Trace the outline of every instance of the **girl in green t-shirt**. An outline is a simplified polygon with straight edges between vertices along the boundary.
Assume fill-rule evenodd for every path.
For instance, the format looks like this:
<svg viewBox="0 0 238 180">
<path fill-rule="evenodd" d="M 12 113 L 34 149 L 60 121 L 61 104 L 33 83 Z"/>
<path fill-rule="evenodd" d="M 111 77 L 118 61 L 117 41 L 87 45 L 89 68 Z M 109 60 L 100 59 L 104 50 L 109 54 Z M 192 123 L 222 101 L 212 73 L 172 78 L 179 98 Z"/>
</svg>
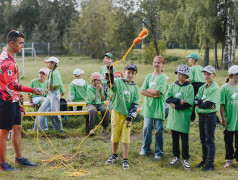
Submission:
<svg viewBox="0 0 238 180">
<path fill-rule="evenodd" d="M 95 135 L 94 129 L 97 116 L 99 110 L 101 113 L 102 117 L 104 117 L 103 122 L 102 124 L 103 128 L 100 134 L 103 135 L 105 135 L 107 130 L 108 125 L 109 111 L 104 103 L 104 97 L 103 88 L 102 79 L 104 79 L 102 75 L 98 72 L 94 72 L 91 77 L 92 81 L 91 85 L 88 86 L 86 96 L 86 101 L 87 107 L 89 114 L 89 126 L 90 132 L 89 130 L 90 135 Z"/>
<path fill-rule="evenodd" d="M 170 104 L 169 113 L 166 128 L 171 129 L 172 137 L 172 148 L 174 157 L 170 163 L 170 165 L 175 165 L 180 163 L 180 154 L 179 139 L 181 136 L 182 143 L 182 147 L 183 167 L 186 169 L 190 169 L 189 156 L 189 144 L 188 139 L 190 128 L 190 116 L 192 111 L 194 99 L 194 91 L 192 85 L 186 80 L 189 76 L 189 67 L 185 65 L 180 65 L 175 73 L 177 77 L 177 81 L 170 85 L 168 92 L 166 96 L 166 102 Z"/>
<path fill-rule="evenodd" d="M 167 76 L 163 73 L 164 59 L 162 56 L 156 56 L 153 61 L 153 64 L 154 72 L 147 75 L 146 79 L 144 81 L 143 85 L 141 89 L 141 94 L 145 96 L 144 99 L 142 111 L 142 115 L 144 116 L 143 139 L 143 143 L 141 149 L 140 155 L 145 155 L 149 153 L 150 153 L 150 146 L 152 142 L 152 130 L 154 125 L 155 133 L 155 154 L 154 158 L 158 160 L 160 159 L 163 154 L 163 128 L 164 130 L 163 124 L 165 117 L 165 95 L 167 84 Z"/>
<path fill-rule="evenodd" d="M 230 67 L 228 71 L 229 75 L 227 79 L 226 84 L 223 85 L 221 89 L 221 100 L 220 111 L 222 120 L 222 124 L 225 128 L 224 133 L 225 148 L 226 152 L 225 159 L 226 163 L 224 167 L 225 168 L 232 167 L 234 157 L 238 162 L 238 65 L 233 65 L 235 66 Z M 234 152 L 233 143 L 233 139 L 235 135 L 235 150 Z"/>
<path fill-rule="evenodd" d="M 55 57 L 51 57 L 43 62 L 47 63 L 47 66 L 50 70 L 47 83 L 47 89 L 45 90 L 46 98 L 43 103 L 39 111 L 43 112 L 52 111 L 60 111 L 60 98 L 61 96 L 60 89 L 63 89 L 63 85 L 59 71 L 55 68 L 57 68 L 59 63 L 59 59 Z M 54 130 L 59 131 L 63 134 L 63 127 L 61 118 L 60 114 L 56 116 L 52 116 L 51 120 Z M 48 130 L 48 120 L 47 116 L 40 116 L 40 121 L 38 115 L 36 118 L 36 122 L 39 122 L 40 127 L 44 130 Z M 37 123 L 35 123 L 34 129 L 36 130 L 37 128 L 40 130 Z"/>
</svg>

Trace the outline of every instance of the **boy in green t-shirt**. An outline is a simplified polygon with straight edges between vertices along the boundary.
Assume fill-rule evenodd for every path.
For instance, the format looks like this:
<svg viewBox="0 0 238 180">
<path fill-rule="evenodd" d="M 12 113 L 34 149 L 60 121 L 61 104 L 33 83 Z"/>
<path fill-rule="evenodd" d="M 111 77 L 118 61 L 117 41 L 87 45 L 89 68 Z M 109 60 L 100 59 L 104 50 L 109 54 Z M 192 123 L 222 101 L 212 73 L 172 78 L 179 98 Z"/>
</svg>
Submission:
<svg viewBox="0 0 238 180">
<path fill-rule="evenodd" d="M 92 83 L 92 84 L 88 86 L 86 96 L 86 100 L 87 108 L 89 112 L 89 123 L 90 135 L 95 135 L 94 129 L 97 116 L 99 110 L 101 113 L 102 117 L 104 117 L 103 122 L 102 124 L 103 128 L 100 134 L 103 135 L 105 135 L 107 130 L 108 125 L 109 111 L 104 103 L 104 95 L 103 90 L 102 79 L 104 79 L 100 73 L 98 72 L 94 72 L 91 77 Z"/>
<path fill-rule="evenodd" d="M 190 129 L 190 116 L 192 111 L 194 99 L 194 93 L 192 85 L 186 80 L 189 76 L 189 67 L 185 65 L 180 65 L 175 73 L 177 77 L 177 81 L 175 83 L 171 84 L 168 90 L 166 97 L 166 102 L 170 104 L 170 106 L 166 128 L 171 129 L 172 137 L 172 148 L 174 157 L 170 163 L 170 165 L 175 165 L 180 163 L 180 156 L 179 137 L 181 137 L 182 143 L 182 147 L 183 167 L 186 169 L 190 169 L 189 156 L 189 146 L 188 137 Z"/>
<path fill-rule="evenodd" d="M 63 90 L 63 85 L 59 71 L 55 68 L 57 68 L 59 63 L 59 59 L 55 57 L 51 57 L 43 62 L 47 63 L 47 66 L 50 70 L 47 83 L 47 89 L 45 90 L 46 98 L 43 103 L 39 111 L 43 112 L 52 111 L 60 111 L 60 100 L 61 94 L 60 89 Z M 59 131 L 63 134 L 63 127 L 61 117 L 60 115 L 56 116 L 52 116 L 52 120 L 51 118 L 53 129 Z M 44 130 L 48 130 L 48 120 L 46 116 L 40 116 L 40 121 L 38 115 L 36 118 L 36 122 L 40 122 L 39 123 L 39 128 L 37 123 L 35 123 L 34 129 L 36 130 L 37 128 L 40 130 L 40 127 Z"/>
<path fill-rule="evenodd" d="M 118 153 L 117 155 L 119 143 L 120 138 L 123 145 L 123 169 L 129 169 L 129 165 L 128 158 L 130 138 L 131 123 L 132 119 L 136 117 L 138 111 L 140 100 L 139 87 L 132 81 L 136 75 L 137 71 L 137 67 L 133 64 L 128 64 L 125 68 L 124 75 L 125 79 L 115 79 L 112 84 L 109 81 L 108 74 L 106 77 L 107 82 L 109 87 L 111 87 L 113 92 L 111 119 L 111 124 L 112 128 L 111 132 L 112 134 L 111 138 L 112 142 L 112 149 L 113 153 L 110 158 L 106 162 L 106 164 L 111 164 L 115 162 L 118 158 Z M 113 75 L 109 77 L 113 80 Z"/>
<path fill-rule="evenodd" d="M 110 72 L 111 70 L 112 75 L 113 74 L 116 72 L 116 68 L 113 66 L 111 66 L 113 59 L 113 57 L 112 53 L 109 52 L 105 54 L 103 60 L 104 66 L 101 67 L 99 73 L 100 71 L 100 74 L 105 78 L 107 72 L 108 74 L 108 70 L 111 65 Z M 104 90 L 104 96 L 105 100 L 108 100 L 109 99 L 108 95 L 109 97 L 109 90 L 106 82 L 104 78 L 102 81 L 102 82 Z"/>
<path fill-rule="evenodd" d="M 221 87 L 221 102 L 220 111 L 222 119 L 222 124 L 225 128 L 224 133 L 225 148 L 226 152 L 225 159 L 226 163 L 224 167 L 225 168 L 231 167 L 233 163 L 233 161 L 234 157 L 238 163 L 238 66 L 236 65 L 231 66 L 228 71 L 229 75 L 225 84 Z M 235 135 L 235 150 L 234 152 L 233 143 L 233 139 Z"/>
<path fill-rule="evenodd" d="M 42 67 L 39 71 L 39 77 L 37 79 L 33 79 L 29 84 L 29 87 L 36 88 L 38 88 L 43 94 L 44 92 L 47 88 L 47 81 L 46 79 L 49 72 L 49 69 L 43 68 Z M 30 104 L 31 107 L 40 106 L 42 103 L 42 96 L 36 95 L 32 94 L 34 93 L 29 93 L 28 96 Z M 47 95 L 44 95 L 43 100 L 44 102 L 44 100 L 46 96 Z"/>
<path fill-rule="evenodd" d="M 197 94 L 199 89 L 204 83 L 205 82 L 204 77 L 202 72 L 203 68 L 203 67 L 198 64 L 198 59 L 201 57 L 196 53 L 192 53 L 188 56 L 185 57 L 188 58 L 189 62 L 192 66 L 190 68 L 189 74 L 189 78 L 186 80 L 191 83 L 194 89 L 194 98 Z M 192 122 L 194 121 L 196 117 L 195 110 L 195 106 L 194 106 L 190 119 Z"/>
<path fill-rule="evenodd" d="M 216 75 L 216 71 L 214 67 L 209 65 L 209 66 L 204 67 L 202 72 L 204 72 L 204 78 L 206 82 L 203 86 L 200 87 L 198 93 L 195 98 L 194 103 L 197 107 L 196 112 L 198 113 L 199 117 L 199 125 L 200 139 L 202 147 L 202 161 L 196 166 L 197 168 L 204 167 L 200 170 L 202 171 L 212 171 L 214 170 L 215 148 L 215 144 L 214 140 L 215 130 L 217 119 L 216 112 L 219 111 L 220 107 L 220 87 L 214 81 L 214 79 Z"/>
</svg>

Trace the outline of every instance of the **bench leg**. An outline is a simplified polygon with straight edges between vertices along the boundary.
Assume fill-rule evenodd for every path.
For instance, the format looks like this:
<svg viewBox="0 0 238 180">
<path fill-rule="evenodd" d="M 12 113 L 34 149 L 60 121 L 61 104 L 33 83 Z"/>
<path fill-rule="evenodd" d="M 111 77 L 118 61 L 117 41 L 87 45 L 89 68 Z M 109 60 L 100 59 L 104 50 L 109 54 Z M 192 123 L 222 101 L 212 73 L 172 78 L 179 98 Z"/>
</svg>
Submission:
<svg viewBox="0 0 238 180">
<path fill-rule="evenodd" d="M 88 135 L 90 130 L 89 127 L 89 115 L 85 115 L 84 118 L 85 116 L 86 124 L 86 135 Z"/>
</svg>

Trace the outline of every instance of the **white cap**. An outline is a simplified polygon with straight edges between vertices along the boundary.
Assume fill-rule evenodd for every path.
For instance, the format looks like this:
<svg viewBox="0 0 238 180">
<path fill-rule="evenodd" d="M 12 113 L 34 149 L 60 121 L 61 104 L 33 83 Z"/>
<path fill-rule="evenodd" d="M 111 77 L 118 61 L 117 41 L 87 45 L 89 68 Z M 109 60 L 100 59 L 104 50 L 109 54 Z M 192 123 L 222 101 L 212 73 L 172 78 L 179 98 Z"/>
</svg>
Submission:
<svg viewBox="0 0 238 180">
<path fill-rule="evenodd" d="M 50 70 L 45 68 L 41 68 L 39 71 L 39 73 L 42 72 L 46 74 L 47 76 L 49 74 Z"/>
<path fill-rule="evenodd" d="M 74 70 L 73 73 L 75 76 L 78 76 L 84 73 L 84 71 L 79 68 L 78 68 Z"/>
<path fill-rule="evenodd" d="M 207 72 L 211 74 L 215 73 L 214 74 L 217 72 L 216 71 L 214 67 L 210 65 L 209 65 L 205 67 L 204 67 L 202 71 L 203 72 Z"/>
<path fill-rule="evenodd" d="M 48 59 L 43 61 L 46 62 L 53 62 L 57 64 L 59 63 L 59 59 L 53 56 Z"/>
<path fill-rule="evenodd" d="M 232 74 L 237 74 L 238 72 L 238 65 L 234 65 L 230 67 L 228 71 L 229 75 Z"/>
</svg>

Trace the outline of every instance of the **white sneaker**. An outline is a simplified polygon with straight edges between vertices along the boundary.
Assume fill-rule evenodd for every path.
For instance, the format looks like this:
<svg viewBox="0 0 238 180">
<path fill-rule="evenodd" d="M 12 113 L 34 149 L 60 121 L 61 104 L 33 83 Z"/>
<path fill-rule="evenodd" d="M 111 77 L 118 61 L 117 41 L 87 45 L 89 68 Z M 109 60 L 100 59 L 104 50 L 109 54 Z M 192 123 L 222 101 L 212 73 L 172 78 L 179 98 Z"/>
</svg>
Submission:
<svg viewBox="0 0 238 180">
<path fill-rule="evenodd" d="M 145 154 L 142 150 L 139 154 L 142 156 L 145 156 L 146 154 L 146 152 Z"/>
<path fill-rule="evenodd" d="M 176 165 L 180 163 L 180 159 L 178 157 L 174 157 L 170 163 L 168 164 L 172 165 Z"/>
<path fill-rule="evenodd" d="M 113 163 L 117 160 L 118 160 L 118 157 L 117 157 L 113 155 L 104 163 L 108 165 L 109 165 Z"/>
<path fill-rule="evenodd" d="M 224 168 L 232 167 L 233 161 L 234 160 L 224 160 L 226 161 L 226 165 L 225 163 Z"/>
<path fill-rule="evenodd" d="M 183 162 L 183 167 L 186 169 L 191 169 L 191 167 L 189 162 L 190 161 L 185 159 Z"/>
<path fill-rule="evenodd" d="M 95 134 L 94 130 L 90 130 L 89 134 L 91 135 L 89 136 L 94 136 Z"/>
<path fill-rule="evenodd" d="M 123 160 L 123 169 L 129 169 L 129 164 L 128 160 Z"/>
</svg>

